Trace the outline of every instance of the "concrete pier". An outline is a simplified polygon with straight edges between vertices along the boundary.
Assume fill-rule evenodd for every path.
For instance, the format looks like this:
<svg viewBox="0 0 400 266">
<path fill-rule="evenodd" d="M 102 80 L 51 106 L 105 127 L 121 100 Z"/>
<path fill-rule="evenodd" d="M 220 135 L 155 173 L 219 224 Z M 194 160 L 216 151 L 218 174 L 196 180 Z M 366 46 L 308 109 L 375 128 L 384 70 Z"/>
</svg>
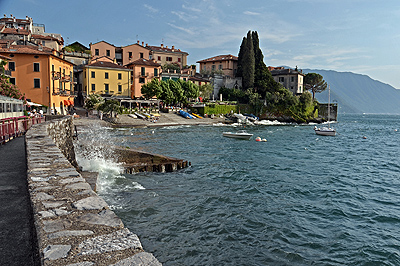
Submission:
<svg viewBox="0 0 400 266">
<path fill-rule="evenodd" d="M 34 223 L 37 235 L 38 251 L 41 265 L 68 265 L 72 266 L 101 265 L 144 265 L 157 266 L 162 264 L 150 253 L 145 252 L 137 235 L 129 231 L 101 197 L 96 194 L 74 166 L 73 147 L 68 144 L 69 139 L 72 135 L 73 125 L 71 116 L 33 126 L 26 134 L 27 165 L 29 194 L 32 204 Z"/>
</svg>

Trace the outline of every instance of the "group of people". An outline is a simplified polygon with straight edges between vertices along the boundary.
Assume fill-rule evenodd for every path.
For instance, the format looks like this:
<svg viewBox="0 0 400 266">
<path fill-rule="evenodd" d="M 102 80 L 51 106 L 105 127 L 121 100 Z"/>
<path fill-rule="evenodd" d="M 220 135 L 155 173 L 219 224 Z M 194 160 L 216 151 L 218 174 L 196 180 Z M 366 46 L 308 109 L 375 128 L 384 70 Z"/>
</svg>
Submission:
<svg viewBox="0 0 400 266">
<path fill-rule="evenodd" d="M 28 111 L 28 116 L 31 117 L 43 117 L 43 113 L 44 114 L 42 109 L 40 109 L 37 113 L 36 109 L 31 110 L 33 111 Z"/>
</svg>

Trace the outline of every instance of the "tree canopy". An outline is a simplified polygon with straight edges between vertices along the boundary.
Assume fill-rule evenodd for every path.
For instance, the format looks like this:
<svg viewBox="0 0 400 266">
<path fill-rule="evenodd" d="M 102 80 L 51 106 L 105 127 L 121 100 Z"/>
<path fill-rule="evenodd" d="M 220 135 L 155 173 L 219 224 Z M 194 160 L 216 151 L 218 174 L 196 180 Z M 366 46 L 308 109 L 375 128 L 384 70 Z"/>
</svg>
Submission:
<svg viewBox="0 0 400 266">
<path fill-rule="evenodd" d="M 305 75 L 304 81 L 306 90 L 308 90 L 312 92 L 312 99 L 315 99 L 315 93 L 319 93 L 327 89 L 327 84 L 322 75 L 315 73 L 309 73 Z"/>
<path fill-rule="evenodd" d="M 190 98 L 197 98 L 199 95 L 199 87 L 191 82 L 187 81 L 179 80 L 175 81 L 171 79 L 166 81 L 159 81 L 158 79 L 154 79 L 146 84 L 142 85 L 141 92 L 145 98 L 149 99 L 155 97 L 163 101 L 168 104 L 182 103 L 186 104 Z"/>
<path fill-rule="evenodd" d="M 7 61 L 1 61 L 0 64 L 0 95 L 6 96 L 12 98 L 23 100 L 25 100 L 25 94 L 21 93 L 17 86 L 11 83 L 10 84 L 9 78 L 4 75 L 4 68 L 7 63 Z"/>
</svg>

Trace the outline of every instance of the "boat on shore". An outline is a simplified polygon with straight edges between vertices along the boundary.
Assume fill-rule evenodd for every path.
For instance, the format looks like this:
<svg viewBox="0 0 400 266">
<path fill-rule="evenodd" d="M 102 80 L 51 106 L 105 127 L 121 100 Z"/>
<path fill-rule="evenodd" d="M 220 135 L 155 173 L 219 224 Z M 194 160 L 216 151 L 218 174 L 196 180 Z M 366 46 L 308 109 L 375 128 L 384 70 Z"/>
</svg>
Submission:
<svg viewBox="0 0 400 266">
<path fill-rule="evenodd" d="M 244 130 L 239 130 L 241 131 L 233 132 L 223 132 L 223 135 L 224 137 L 233 138 L 239 139 L 248 140 L 254 135 L 250 133 L 248 133 Z"/>
</svg>

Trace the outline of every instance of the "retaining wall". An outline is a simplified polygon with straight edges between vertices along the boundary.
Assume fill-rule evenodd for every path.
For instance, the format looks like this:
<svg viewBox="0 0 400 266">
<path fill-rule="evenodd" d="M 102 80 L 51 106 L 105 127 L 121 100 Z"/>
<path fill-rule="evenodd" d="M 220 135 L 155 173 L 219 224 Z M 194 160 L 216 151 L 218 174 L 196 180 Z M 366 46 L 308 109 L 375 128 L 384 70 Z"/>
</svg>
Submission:
<svg viewBox="0 0 400 266">
<path fill-rule="evenodd" d="M 72 117 L 66 117 L 33 126 L 26 134 L 26 142 L 28 173 L 28 182 L 41 261 L 42 265 L 63 265 L 78 266 L 101 265 L 162 265 L 151 253 L 144 251 L 137 235 L 125 228 L 122 222 L 110 208 L 105 201 L 95 193 L 74 166 L 76 163 L 72 140 L 73 125 Z"/>
</svg>

